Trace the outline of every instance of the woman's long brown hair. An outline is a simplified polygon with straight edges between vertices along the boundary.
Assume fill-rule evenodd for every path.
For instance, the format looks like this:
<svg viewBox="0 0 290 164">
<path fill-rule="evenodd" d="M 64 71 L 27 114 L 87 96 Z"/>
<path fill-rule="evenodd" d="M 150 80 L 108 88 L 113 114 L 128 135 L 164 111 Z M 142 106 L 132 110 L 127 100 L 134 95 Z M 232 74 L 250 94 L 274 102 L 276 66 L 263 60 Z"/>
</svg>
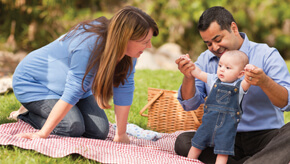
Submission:
<svg viewBox="0 0 290 164">
<path fill-rule="evenodd" d="M 118 11 L 109 21 L 104 17 L 97 18 L 96 20 L 99 24 L 92 24 L 92 21 L 86 21 L 82 22 L 75 27 L 74 27 L 72 31 L 82 26 L 85 30 L 85 32 L 92 32 L 99 36 L 95 43 L 95 47 L 92 51 L 87 67 L 83 80 L 83 83 L 87 74 L 92 70 L 95 75 L 92 85 L 92 90 L 99 106 L 103 109 L 111 108 L 109 102 L 113 95 L 113 86 L 117 88 L 120 84 L 124 84 L 129 70 L 132 71 L 133 67 L 132 58 L 128 56 L 124 55 L 126 51 L 128 40 L 137 40 L 141 38 L 145 38 L 151 28 L 153 31 L 153 36 L 157 36 L 159 32 L 157 25 L 151 17 L 141 10 L 135 7 L 128 6 Z"/>
</svg>

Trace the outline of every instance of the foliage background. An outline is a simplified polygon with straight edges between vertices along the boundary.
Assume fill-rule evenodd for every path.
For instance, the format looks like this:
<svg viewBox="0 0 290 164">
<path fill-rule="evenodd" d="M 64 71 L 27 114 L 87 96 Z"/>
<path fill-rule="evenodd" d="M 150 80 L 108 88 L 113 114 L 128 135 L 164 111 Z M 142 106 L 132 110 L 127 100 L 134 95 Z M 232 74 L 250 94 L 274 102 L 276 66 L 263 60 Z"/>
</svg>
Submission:
<svg viewBox="0 0 290 164">
<path fill-rule="evenodd" d="M 232 13 L 238 25 L 240 31 L 246 32 L 250 40 L 257 42 L 263 42 L 278 49 L 284 59 L 290 59 L 290 0 L 211 0 L 115 0 L 15 0 L 0 0 L 0 50 L 18 51 L 19 50 L 31 51 L 44 45 L 52 41 L 68 30 L 74 25 L 81 21 L 89 19 L 93 19 L 103 15 L 109 18 L 118 10 L 122 7 L 128 5 L 139 7 L 153 17 L 158 23 L 160 30 L 160 35 L 153 39 L 153 46 L 158 47 L 167 42 L 173 42 L 179 44 L 182 48 L 183 53 L 189 53 L 192 57 L 196 57 L 207 48 L 202 41 L 196 28 L 199 17 L 205 9 L 216 5 L 223 6 Z"/>
<path fill-rule="evenodd" d="M 157 48 L 163 44 L 169 42 L 173 42 L 178 44 L 182 47 L 182 51 L 190 54 L 192 58 L 196 58 L 206 47 L 200 37 L 196 27 L 199 17 L 205 9 L 216 5 L 223 6 L 231 12 L 237 22 L 240 31 L 246 32 L 250 40 L 266 43 L 277 48 L 285 60 L 290 58 L 290 0 L 186 0 L 0 0 L 0 51 L 9 51 L 16 52 L 22 50 L 29 52 L 47 44 L 66 32 L 74 25 L 83 20 L 92 19 L 102 16 L 109 18 L 118 10 L 122 7 L 128 5 L 139 7 L 153 17 L 159 26 L 160 36 L 153 38 L 153 46 Z M 146 129 L 147 119 L 142 117 L 138 114 L 147 102 L 147 87 L 152 87 L 176 90 L 181 82 L 183 76 L 178 72 L 174 72 L 162 70 L 156 71 L 145 70 L 136 72 L 136 90 L 134 94 L 134 99 L 140 101 L 133 101 L 132 108 L 129 117 L 129 122 L 140 126 Z M 89 161 L 78 156 L 70 156 L 58 159 L 46 157 L 33 151 L 29 151 L 14 147 L 0 146 L 0 163 L 97 163 L 94 161 Z M 20 104 L 12 93 L 0 97 L 0 124 L 11 122 L 7 117 L 11 111 L 18 109 Z M 110 122 L 114 122 L 114 118 L 113 109 L 105 111 L 109 118 Z M 285 123 L 290 121 L 290 112 L 285 112 Z M 288 68 L 290 68 L 290 63 L 286 61 Z"/>
</svg>

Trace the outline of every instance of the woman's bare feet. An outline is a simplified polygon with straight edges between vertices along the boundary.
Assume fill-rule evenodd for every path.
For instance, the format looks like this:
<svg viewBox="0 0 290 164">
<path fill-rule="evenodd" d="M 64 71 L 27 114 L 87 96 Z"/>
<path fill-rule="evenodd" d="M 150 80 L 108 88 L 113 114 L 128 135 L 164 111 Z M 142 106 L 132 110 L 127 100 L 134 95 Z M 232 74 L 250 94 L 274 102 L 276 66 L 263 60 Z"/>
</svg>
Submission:
<svg viewBox="0 0 290 164">
<path fill-rule="evenodd" d="M 17 122 L 18 118 L 17 120 L 18 115 L 22 114 L 28 111 L 24 106 L 22 106 L 16 111 L 11 112 L 8 118 L 10 120 L 16 120 Z"/>
</svg>

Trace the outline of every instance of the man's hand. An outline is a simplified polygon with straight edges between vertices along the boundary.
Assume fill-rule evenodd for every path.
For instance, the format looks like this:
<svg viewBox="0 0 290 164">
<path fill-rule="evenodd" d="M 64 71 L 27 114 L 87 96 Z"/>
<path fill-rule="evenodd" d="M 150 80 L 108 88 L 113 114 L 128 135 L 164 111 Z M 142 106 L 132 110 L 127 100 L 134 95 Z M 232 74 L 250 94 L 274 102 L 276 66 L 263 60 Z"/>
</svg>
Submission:
<svg viewBox="0 0 290 164">
<path fill-rule="evenodd" d="M 184 55 L 183 55 L 180 57 L 175 61 L 178 66 L 178 68 L 180 71 L 180 72 L 184 74 L 184 78 L 182 84 L 181 91 L 181 95 L 182 99 L 186 100 L 192 98 L 195 94 L 195 78 L 192 74 L 191 72 L 195 69 L 195 65 L 190 59 L 188 54 Z"/>
<path fill-rule="evenodd" d="M 274 105 L 280 108 L 281 108 L 285 107 L 288 103 L 288 92 L 286 88 L 282 86 L 277 83 L 272 79 L 268 76 L 266 75 L 262 69 L 252 65 L 248 67 L 246 65 L 245 70 L 245 81 L 252 85 L 259 86 L 265 93 L 268 97 L 272 103 Z"/>
<path fill-rule="evenodd" d="M 180 71 L 180 72 L 184 74 L 185 78 L 190 79 L 194 79 L 194 78 L 191 73 L 191 71 L 195 69 L 195 65 L 190 59 L 188 54 L 184 55 L 183 55 L 178 58 L 175 62 L 178 66 L 178 68 Z"/>
<path fill-rule="evenodd" d="M 250 64 L 248 64 L 247 66 L 246 64 L 245 71 L 246 71 L 245 74 L 245 78 L 248 83 L 252 85 L 259 86 L 266 84 L 267 80 L 268 80 L 267 76 L 262 69 Z"/>
</svg>

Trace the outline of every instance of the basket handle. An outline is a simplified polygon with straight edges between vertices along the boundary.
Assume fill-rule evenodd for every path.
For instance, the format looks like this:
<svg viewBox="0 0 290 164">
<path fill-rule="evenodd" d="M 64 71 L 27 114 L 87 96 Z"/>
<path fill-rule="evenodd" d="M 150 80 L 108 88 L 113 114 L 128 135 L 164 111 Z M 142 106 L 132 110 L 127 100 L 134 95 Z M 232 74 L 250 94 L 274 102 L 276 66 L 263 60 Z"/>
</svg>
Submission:
<svg viewBox="0 0 290 164">
<path fill-rule="evenodd" d="M 199 122 L 197 117 L 194 111 L 190 111 L 193 117 L 193 119 L 196 125 L 199 126 L 202 124 Z"/>
<path fill-rule="evenodd" d="M 139 113 L 141 116 L 148 117 L 148 114 L 143 114 L 147 108 L 153 104 L 164 92 L 165 91 L 160 90 L 146 105 L 141 109 Z"/>
</svg>

